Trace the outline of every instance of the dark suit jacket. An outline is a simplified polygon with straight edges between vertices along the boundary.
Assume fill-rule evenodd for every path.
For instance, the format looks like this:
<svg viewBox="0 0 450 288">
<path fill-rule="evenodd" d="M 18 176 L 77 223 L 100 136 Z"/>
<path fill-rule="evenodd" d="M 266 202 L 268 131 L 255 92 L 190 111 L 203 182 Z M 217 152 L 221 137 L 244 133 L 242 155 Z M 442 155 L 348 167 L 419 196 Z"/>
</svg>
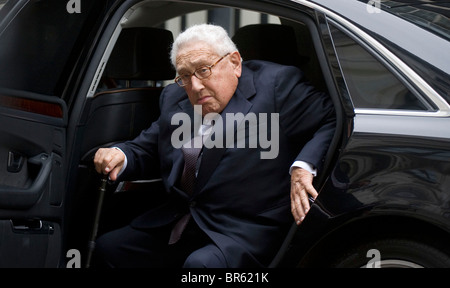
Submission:
<svg viewBox="0 0 450 288">
<path fill-rule="evenodd" d="M 248 61 L 243 63 L 243 70 L 236 92 L 220 116 L 225 118 L 226 113 L 257 113 L 267 113 L 269 120 L 271 113 L 279 113 L 279 155 L 273 159 L 261 159 L 260 151 L 268 151 L 259 145 L 255 149 L 246 144 L 244 148 L 238 148 L 236 143 L 228 143 L 228 148 L 204 148 L 202 159 L 193 196 L 188 196 L 177 187 L 184 163 L 181 149 L 175 149 L 171 143 L 172 132 L 180 125 L 171 125 L 171 118 L 176 113 L 184 112 L 193 117 L 193 107 L 190 103 L 184 90 L 174 84 L 165 88 L 161 96 L 161 116 L 150 128 L 142 132 L 136 139 L 117 146 L 127 155 L 128 165 L 120 178 L 143 178 L 158 166 L 167 191 L 171 196 L 171 202 L 150 211 L 134 220 L 131 224 L 136 228 L 155 227 L 171 223 L 189 211 L 200 228 L 211 238 L 224 254 L 230 267 L 251 267 L 268 265 L 279 248 L 293 220 L 290 210 L 290 183 L 289 166 L 296 160 L 302 160 L 312 164 L 320 170 L 326 152 L 335 130 L 335 115 L 331 99 L 325 94 L 317 91 L 307 83 L 302 72 L 296 68 L 260 61 Z M 271 125 L 267 125 L 268 135 L 272 135 Z M 223 129 L 236 129 L 225 125 Z"/>
</svg>

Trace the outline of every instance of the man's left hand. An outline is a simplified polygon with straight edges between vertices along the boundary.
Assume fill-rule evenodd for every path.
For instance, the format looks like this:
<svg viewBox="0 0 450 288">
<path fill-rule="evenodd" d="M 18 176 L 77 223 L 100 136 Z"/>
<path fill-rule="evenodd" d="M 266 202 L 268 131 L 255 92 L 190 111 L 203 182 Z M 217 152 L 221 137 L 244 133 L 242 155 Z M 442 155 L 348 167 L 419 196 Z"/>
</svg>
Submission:
<svg viewBox="0 0 450 288">
<path fill-rule="evenodd" d="M 315 199 L 318 194 L 313 185 L 313 175 L 308 171 L 302 168 L 296 167 L 291 170 L 291 211 L 296 222 L 298 226 L 301 224 L 310 208 L 309 195 Z"/>
</svg>

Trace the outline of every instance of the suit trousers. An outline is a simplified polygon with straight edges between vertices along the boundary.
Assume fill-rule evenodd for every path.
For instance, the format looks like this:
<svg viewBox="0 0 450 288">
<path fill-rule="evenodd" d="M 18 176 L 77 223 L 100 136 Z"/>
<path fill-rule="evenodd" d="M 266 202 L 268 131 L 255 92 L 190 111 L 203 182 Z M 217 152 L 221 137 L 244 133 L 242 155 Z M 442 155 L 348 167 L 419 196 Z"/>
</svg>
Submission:
<svg viewBox="0 0 450 288">
<path fill-rule="evenodd" d="M 226 268 L 227 266 L 225 258 L 220 250 L 198 226 L 192 218 L 178 242 L 172 245 L 167 244 L 174 224 L 156 228 L 144 229 L 136 229 L 129 225 L 119 229 L 108 232 L 102 235 L 97 239 L 91 266 L 98 268 L 179 268 Z"/>
</svg>

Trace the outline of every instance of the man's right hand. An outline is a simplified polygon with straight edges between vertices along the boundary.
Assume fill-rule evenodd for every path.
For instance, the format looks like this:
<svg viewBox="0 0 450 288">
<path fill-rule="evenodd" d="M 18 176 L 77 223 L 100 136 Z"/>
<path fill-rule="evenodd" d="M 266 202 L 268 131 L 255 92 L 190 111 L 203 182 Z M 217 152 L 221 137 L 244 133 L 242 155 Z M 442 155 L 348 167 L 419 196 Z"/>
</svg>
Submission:
<svg viewBox="0 0 450 288">
<path fill-rule="evenodd" d="M 118 174 L 121 170 L 123 166 L 125 161 L 125 157 L 124 153 L 120 150 L 115 148 L 101 148 L 97 150 L 94 158 L 94 162 L 95 168 L 98 173 L 106 175 L 109 174 L 109 178 L 114 182 L 117 178 Z"/>
</svg>

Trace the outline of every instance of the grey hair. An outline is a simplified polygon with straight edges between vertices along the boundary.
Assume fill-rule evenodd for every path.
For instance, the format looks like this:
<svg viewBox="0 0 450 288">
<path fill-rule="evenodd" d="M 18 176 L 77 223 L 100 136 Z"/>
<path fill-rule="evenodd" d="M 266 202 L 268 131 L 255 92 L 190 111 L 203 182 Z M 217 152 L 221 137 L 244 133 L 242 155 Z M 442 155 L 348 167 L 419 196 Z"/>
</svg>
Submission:
<svg viewBox="0 0 450 288">
<path fill-rule="evenodd" d="M 229 36 L 227 32 L 223 27 L 211 24 L 198 24 L 188 28 L 180 34 L 178 36 L 173 43 L 170 57 L 171 57 L 172 66 L 176 67 L 176 59 L 179 49 L 185 45 L 189 44 L 193 42 L 203 42 L 207 44 L 212 48 L 214 52 L 221 56 L 225 55 L 225 54 L 234 52 L 238 50 L 236 46 Z"/>
</svg>

